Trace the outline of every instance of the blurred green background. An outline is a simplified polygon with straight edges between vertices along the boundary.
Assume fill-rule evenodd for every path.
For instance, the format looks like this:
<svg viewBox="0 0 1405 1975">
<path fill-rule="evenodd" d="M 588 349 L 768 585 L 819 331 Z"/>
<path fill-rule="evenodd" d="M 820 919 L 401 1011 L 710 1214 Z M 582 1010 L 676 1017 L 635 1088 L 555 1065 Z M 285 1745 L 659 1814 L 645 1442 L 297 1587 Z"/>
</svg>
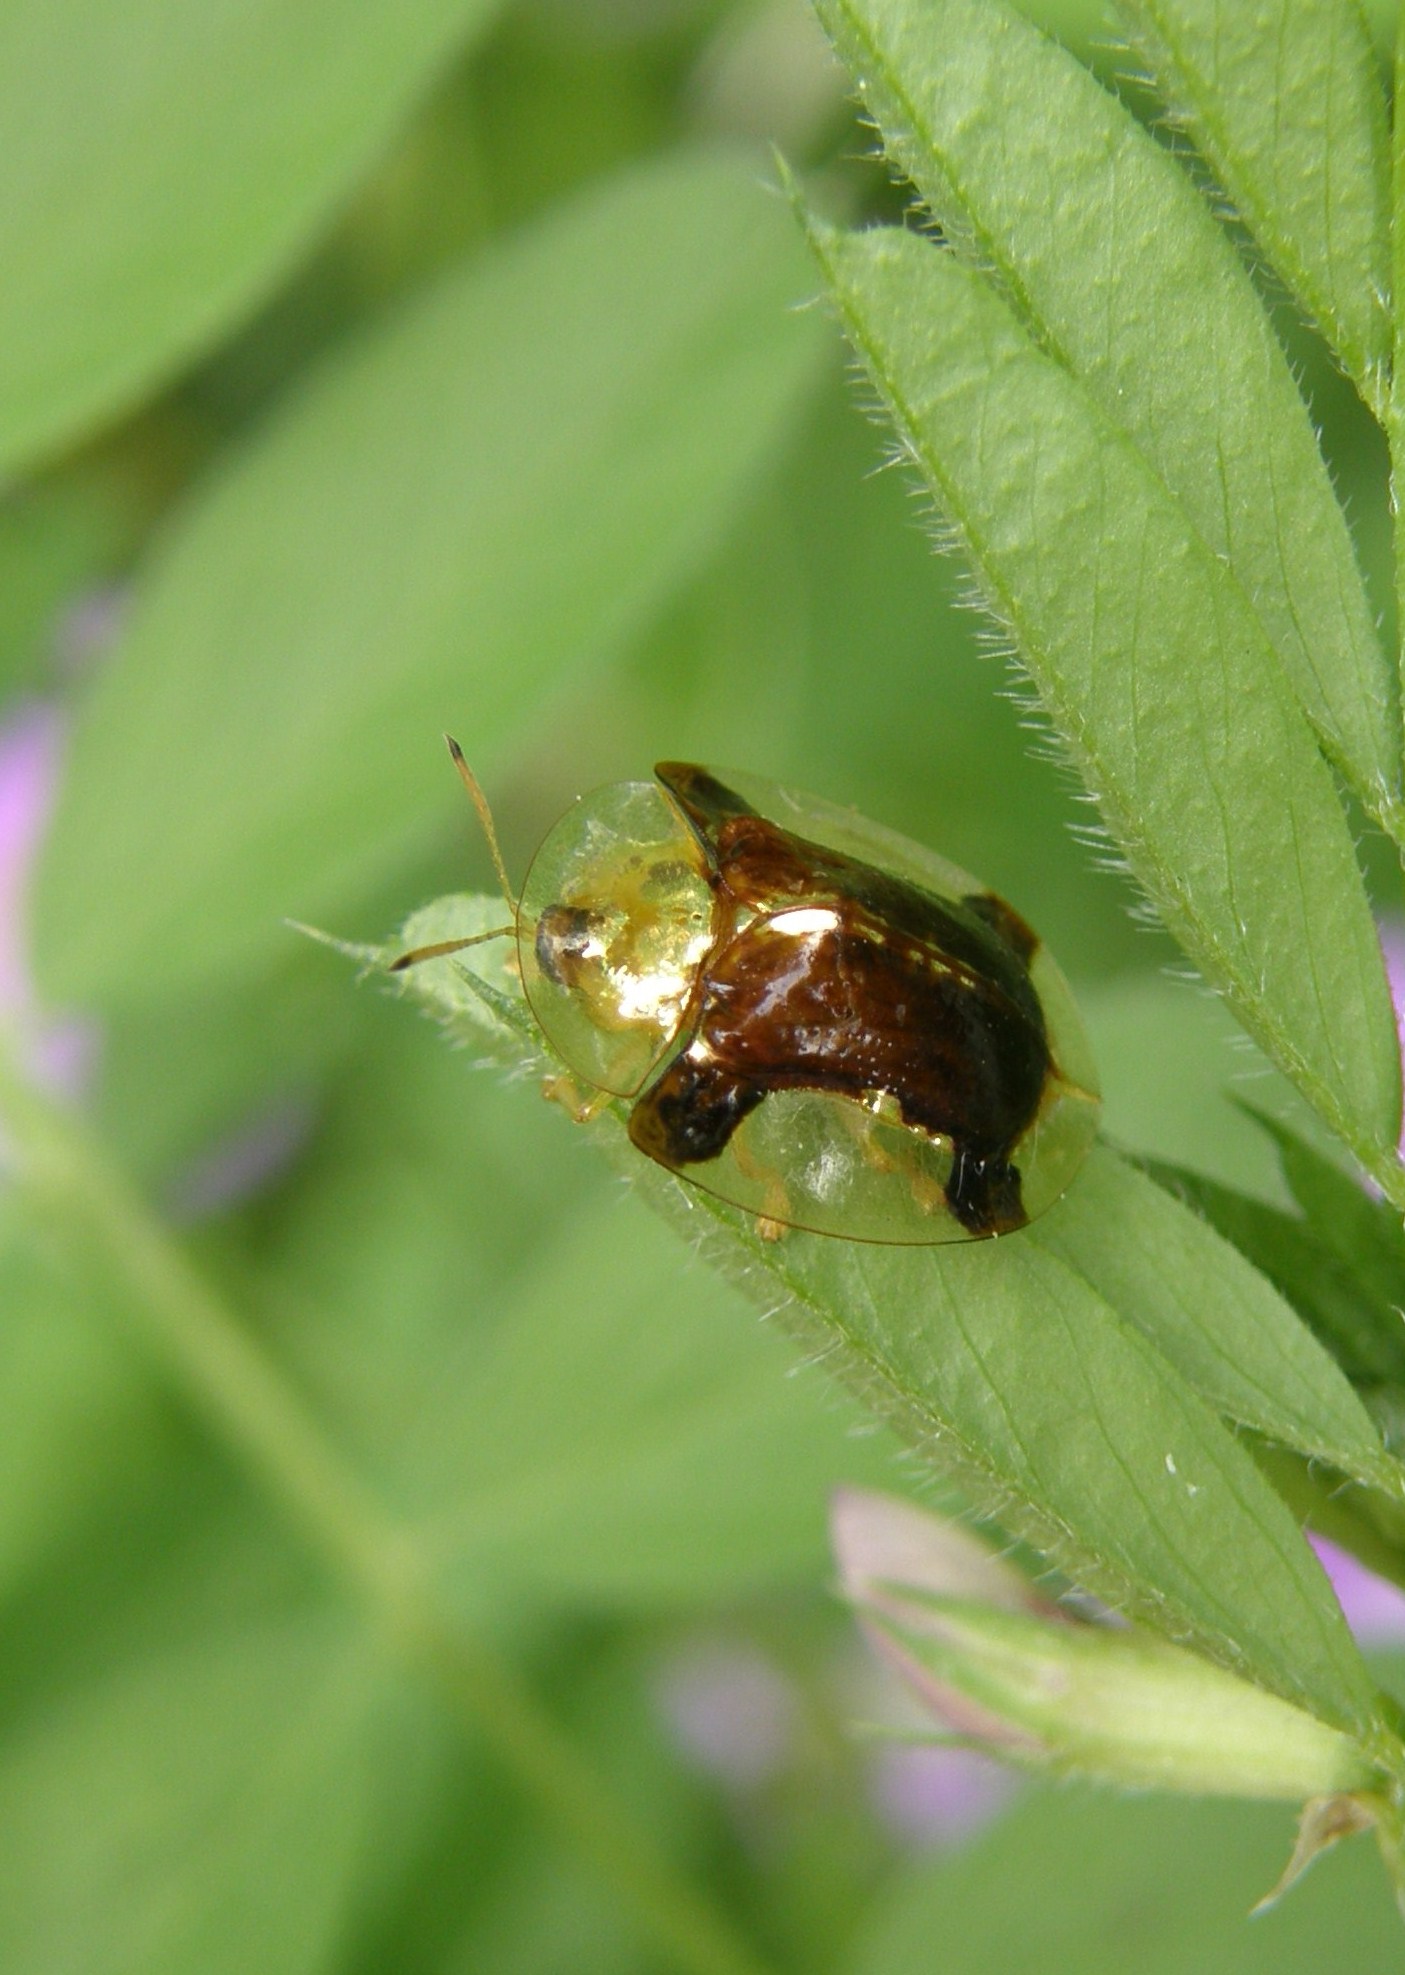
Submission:
<svg viewBox="0 0 1405 1975">
<path fill-rule="evenodd" d="M 1276 1088 L 1214 1001 L 1169 974 L 1175 953 L 1077 831 L 1089 819 L 1017 697 L 858 394 L 775 179 L 776 144 L 829 211 L 859 219 L 903 211 L 801 0 L 11 0 L 0 35 L 0 661 L 0 1011 L 35 1075 L 84 1108 L 374 1500 L 412 1531 L 460 1623 L 507 1653 L 616 1793 L 773 1967 L 883 1975 L 975 1969 L 1226 1971 L 1396 1965 L 1397 1924 L 1367 1848 L 1345 1848 L 1267 1920 L 1243 1921 L 1287 1855 L 1284 1813 L 1009 1791 L 970 1759 L 913 1754 L 852 1727 L 904 1720 L 829 1592 L 824 1503 L 840 1479 L 912 1489 L 918 1479 L 836 1394 L 582 1153 L 559 1114 L 452 1053 L 410 1010 L 283 925 L 289 916 L 376 941 L 437 892 L 491 885 L 491 870 L 438 738 L 454 731 L 491 792 L 513 873 L 574 793 L 671 755 L 742 767 L 852 803 L 973 869 L 1039 925 L 1079 990 L 1100 1053 L 1112 1136 L 1277 1198 L 1272 1152 L 1231 1099 Z M 29 1975 L 391 1970 L 566 1975 L 669 1967 L 630 1913 L 375 1627 L 329 1563 L 179 1392 L 98 1254 L 0 1184 L 0 1967 Z M 1318 345 L 1279 311 L 1383 617 L 1391 612 L 1384 447 Z M 1096 4 L 1027 5 L 1112 83 L 1121 62 Z M 1391 863 L 1363 838 L 1383 917 L 1401 910 Z"/>
</svg>

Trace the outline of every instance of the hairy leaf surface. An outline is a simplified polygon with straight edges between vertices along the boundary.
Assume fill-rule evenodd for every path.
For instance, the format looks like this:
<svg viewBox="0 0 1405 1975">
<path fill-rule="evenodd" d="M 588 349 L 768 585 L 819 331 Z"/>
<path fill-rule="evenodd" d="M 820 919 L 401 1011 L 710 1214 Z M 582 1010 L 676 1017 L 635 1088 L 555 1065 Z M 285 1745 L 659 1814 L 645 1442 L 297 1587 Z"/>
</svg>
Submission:
<svg viewBox="0 0 1405 1975">
<path fill-rule="evenodd" d="M 1381 410 L 1390 364 L 1390 166 L 1387 110 L 1379 66 L 1361 9 L 1353 0 L 1278 0 L 1248 7 L 1217 0 L 1119 0 L 1119 11 L 1165 100 L 1192 137 L 1269 261 L 1326 338 L 1372 409 Z"/>
<path fill-rule="evenodd" d="M 1128 432 L 1212 552 L 1228 561 L 1318 733 L 1370 807 L 1388 816 L 1400 790 L 1393 686 L 1341 513 L 1284 356 L 1241 263 L 1182 168 L 1081 65 L 999 0 L 818 0 L 819 10 L 901 170 L 912 179 L 952 242 L 999 282 L 1034 340 L 1084 382 L 1106 416 Z"/>
<path fill-rule="evenodd" d="M 939 507 L 954 525 L 992 610 L 1008 626 L 1052 719 L 1118 843 L 1170 929 L 1262 1046 L 1368 1163 L 1393 1165 L 1399 1117 L 1399 1054 L 1383 962 L 1348 828 L 1328 771 L 1241 589 L 1131 442 L 1057 362 L 1039 350 L 989 285 L 946 251 L 896 228 L 847 236 L 815 226 L 812 238 L 847 329 Z"/>
</svg>

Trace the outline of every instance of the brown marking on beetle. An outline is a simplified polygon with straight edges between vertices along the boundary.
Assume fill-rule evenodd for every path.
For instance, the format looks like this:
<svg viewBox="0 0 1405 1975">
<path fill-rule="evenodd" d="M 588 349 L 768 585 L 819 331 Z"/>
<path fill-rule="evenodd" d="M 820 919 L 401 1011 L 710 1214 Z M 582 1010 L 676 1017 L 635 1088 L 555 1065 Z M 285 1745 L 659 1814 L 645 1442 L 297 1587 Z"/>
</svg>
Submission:
<svg viewBox="0 0 1405 1975">
<path fill-rule="evenodd" d="M 798 837 L 765 817 L 703 769 L 667 762 L 655 770 L 706 852 L 719 909 L 714 944 L 700 967 L 684 1022 L 682 1049 L 633 1106 L 628 1130 L 637 1147 L 675 1170 L 720 1156 L 744 1119 L 773 1090 L 815 1090 L 862 1102 L 876 1090 L 895 1100 L 904 1125 L 950 1140 L 954 1153 L 945 1199 L 958 1221 L 974 1236 L 1011 1232 L 1027 1221 L 1011 1151 L 1037 1112 L 1053 1070 L 1040 1002 L 1029 977 L 1028 959 L 1039 943 L 1018 915 L 991 894 L 950 902 L 858 859 Z"/>
</svg>

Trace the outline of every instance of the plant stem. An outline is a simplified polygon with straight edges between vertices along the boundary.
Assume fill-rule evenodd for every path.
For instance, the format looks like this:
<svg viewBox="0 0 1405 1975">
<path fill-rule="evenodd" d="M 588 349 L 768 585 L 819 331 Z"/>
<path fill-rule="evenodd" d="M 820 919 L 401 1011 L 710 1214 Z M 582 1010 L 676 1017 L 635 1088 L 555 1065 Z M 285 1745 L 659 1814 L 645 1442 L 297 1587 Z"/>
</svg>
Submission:
<svg viewBox="0 0 1405 1975">
<path fill-rule="evenodd" d="M 635 1824 L 508 1661 L 463 1629 L 437 1595 L 414 1532 L 391 1519 L 347 1468 L 267 1357 L 88 1132 L 30 1086 L 0 1045 L 0 1108 L 8 1150 L 18 1154 L 19 1180 L 37 1202 L 92 1239 L 126 1292 L 150 1354 L 338 1576 L 405 1660 L 429 1678 L 457 1719 L 486 1743 L 543 1811 L 612 1884 L 672 1963 L 693 1975 L 768 1975 L 765 1966 L 707 1897 L 657 1853 L 650 1833 Z"/>
</svg>

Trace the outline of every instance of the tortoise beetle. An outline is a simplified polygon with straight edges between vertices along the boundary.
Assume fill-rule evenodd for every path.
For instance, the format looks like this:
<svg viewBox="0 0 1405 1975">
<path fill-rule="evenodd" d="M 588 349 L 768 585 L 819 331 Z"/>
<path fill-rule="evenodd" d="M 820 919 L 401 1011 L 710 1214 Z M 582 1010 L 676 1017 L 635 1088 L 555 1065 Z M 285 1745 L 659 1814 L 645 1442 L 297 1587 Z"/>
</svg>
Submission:
<svg viewBox="0 0 1405 1975">
<path fill-rule="evenodd" d="M 600 1104 L 628 1099 L 628 1133 L 635 1147 L 682 1179 L 756 1215 L 766 1233 L 789 1227 L 869 1242 L 922 1245 L 1007 1235 L 1045 1211 L 1063 1193 L 1092 1146 L 1099 1115 L 1097 1080 L 1083 1026 L 1065 978 L 1036 935 L 1009 905 L 943 858 L 847 809 L 747 776 L 665 761 L 650 781 L 611 784 L 579 799 L 542 841 L 518 900 L 512 897 L 482 795 L 452 741 L 449 745 L 485 825 L 513 920 L 524 994 L 548 1042 Z M 402 957 L 397 967 L 474 942 L 450 941 Z"/>
</svg>

